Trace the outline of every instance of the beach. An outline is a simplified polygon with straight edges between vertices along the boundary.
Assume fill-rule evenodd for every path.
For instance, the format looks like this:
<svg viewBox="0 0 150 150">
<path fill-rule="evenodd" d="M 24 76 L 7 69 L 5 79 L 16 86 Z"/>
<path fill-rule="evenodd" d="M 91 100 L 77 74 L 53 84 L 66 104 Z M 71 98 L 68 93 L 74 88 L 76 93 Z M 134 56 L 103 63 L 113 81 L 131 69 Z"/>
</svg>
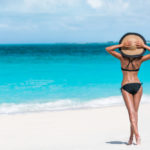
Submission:
<svg viewBox="0 0 150 150">
<path fill-rule="evenodd" d="M 149 7 L 150 1 L 133 1 L 117 0 L 119 1 L 103 0 L 24 0 L 0 0 L 1 13 L 0 28 L 0 114 L 0 150 L 129 150 L 149 150 L 150 146 L 150 68 L 150 56 L 150 44 L 149 21 L 148 15 L 150 11 Z M 130 98 L 132 93 L 136 104 L 137 98 L 141 96 L 138 123 L 139 134 L 141 138 L 141 145 L 136 145 L 135 137 L 132 145 L 128 145 L 130 134 L 130 119 L 126 106 L 128 102 L 123 98 Z M 125 91 L 130 94 L 124 95 L 122 88 L 123 84 L 127 84 Z M 142 86 L 142 95 L 137 93 L 141 91 L 140 82 Z M 125 35 L 133 35 L 128 37 Z M 128 57 L 132 59 L 127 60 Z"/>
<path fill-rule="evenodd" d="M 149 95 L 150 80 L 149 76 L 150 70 L 148 69 L 150 62 L 142 64 L 139 74 L 140 81 L 143 82 L 143 93 L 139 113 L 139 133 L 141 134 L 142 144 L 139 146 L 135 145 L 129 146 L 127 144 L 130 132 L 130 125 L 128 115 L 120 89 L 122 78 L 122 74 L 120 70 L 120 62 L 105 51 L 105 47 L 109 45 L 109 43 L 100 43 L 98 44 L 18 44 L 14 45 L 8 44 L 4 45 L 0 45 L 0 66 L 1 70 L 0 75 L 0 144 L 0 150 L 114 150 L 139 149 L 147 149 L 150 145 L 148 132 L 150 124 L 149 117 L 150 111 L 150 93 Z"/>
<path fill-rule="evenodd" d="M 5 150 L 54 150 L 100 150 L 98 149 L 107 150 L 112 150 L 143 149 L 147 149 L 150 145 L 150 137 L 149 133 L 150 119 L 149 117 L 150 113 L 150 104 L 146 103 L 140 105 L 139 112 L 139 131 L 142 140 L 140 145 L 126 145 L 129 135 L 129 122 L 128 113 L 124 105 L 99 108 L 90 109 L 68 110 L 61 111 L 41 112 L 27 113 L 13 114 L 0 114 L 0 149 Z"/>
</svg>

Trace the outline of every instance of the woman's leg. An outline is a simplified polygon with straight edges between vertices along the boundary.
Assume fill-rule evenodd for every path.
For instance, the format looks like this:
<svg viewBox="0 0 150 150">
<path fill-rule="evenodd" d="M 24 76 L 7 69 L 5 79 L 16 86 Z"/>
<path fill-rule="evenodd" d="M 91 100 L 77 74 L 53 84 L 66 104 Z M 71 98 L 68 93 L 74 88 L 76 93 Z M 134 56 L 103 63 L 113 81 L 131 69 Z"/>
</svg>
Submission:
<svg viewBox="0 0 150 150">
<path fill-rule="evenodd" d="M 134 104 L 133 99 L 133 95 L 127 92 L 126 90 L 122 89 L 122 93 L 124 100 L 125 103 L 128 111 L 130 121 L 131 125 L 131 136 L 129 137 L 133 136 L 133 132 L 136 136 L 137 138 L 139 135 L 137 126 L 136 121 L 137 123 L 136 118 L 136 113 Z M 128 145 L 129 144 L 131 144 L 133 139 L 129 139 Z"/>
<path fill-rule="evenodd" d="M 134 108 L 135 108 L 136 119 L 137 129 L 138 127 L 138 110 L 141 98 L 143 91 L 142 85 L 139 90 L 133 97 Z M 132 126 L 130 126 L 130 132 L 131 130 L 130 135 L 129 142 L 127 143 L 132 144 L 134 132 Z"/>
<path fill-rule="evenodd" d="M 133 99 L 135 109 L 136 119 L 137 129 L 138 127 L 138 112 L 139 106 L 141 99 L 143 91 L 142 85 L 139 90 L 134 96 L 133 98 L 134 100 Z M 140 143 L 140 138 L 138 137 L 136 137 L 136 140 L 139 145 Z"/>
</svg>

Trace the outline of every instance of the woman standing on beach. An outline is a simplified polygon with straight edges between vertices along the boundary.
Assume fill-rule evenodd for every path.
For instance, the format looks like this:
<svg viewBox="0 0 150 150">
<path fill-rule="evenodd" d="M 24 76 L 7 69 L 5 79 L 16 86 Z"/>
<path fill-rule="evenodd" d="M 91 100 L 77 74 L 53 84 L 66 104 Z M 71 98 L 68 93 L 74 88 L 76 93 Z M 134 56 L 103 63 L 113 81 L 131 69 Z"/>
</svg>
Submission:
<svg viewBox="0 0 150 150">
<path fill-rule="evenodd" d="M 145 51 L 146 49 L 150 51 L 150 47 L 146 45 L 146 41 L 145 40 L 140 34 L 134 33 L 128 33 L 123 36 L 123 37 L 127 37 L 126 36 L 131 34 L 139 36 L 143 40 L 137 40 L 133 38 L 129 38 L 125 40 L 123 41 L 125 42 L 120 42 L 118 43 L 120 44 L 107 47 L 106 46 L 106 51 L 109 53 L 113 56 L 119 59 L 121 64 L 121 68 L 123 73 L 123 78 L 121 86 L 121 90 L 124 101 L 128 111 L 130 123 L 130 135 L 128 143 L 129 146 L 131 143 L 132 145 L 134 133 L 135 134 L 136 142 L 137 145 L 141 143 L 141 140 L 138 129 L 138 110 L 141 98 L 143 92 L 142 83 L 140 83 L 140 82 L 137 75 L 138 75 L 138 71 L 142 62 L 146 61 L 146 60 L 150 59 L 150 54 L 149 54 L 142 56 L 142 55 L 138 57 L 125 57 L 122 52 L 120 53 L 119 53 L 115 51 L 114 50 L 119 48 L 120 50 L 123 48 L 129 51 L 131 48 L 131 53 L 133 53 L 134 48 L 136 48 L 135 52 L 136 50 L 143 48 Z M 124 38 L 120 39 L 123 40 L 123 39 Z"/>
</svg>

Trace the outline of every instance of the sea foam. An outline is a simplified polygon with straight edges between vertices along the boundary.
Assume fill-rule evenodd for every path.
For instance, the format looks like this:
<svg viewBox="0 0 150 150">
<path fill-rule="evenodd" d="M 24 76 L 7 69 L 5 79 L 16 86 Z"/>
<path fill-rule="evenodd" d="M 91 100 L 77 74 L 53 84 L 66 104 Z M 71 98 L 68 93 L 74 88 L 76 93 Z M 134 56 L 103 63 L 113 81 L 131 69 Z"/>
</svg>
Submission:
<svg viewBox="0 0 150 150">
<path fill-rule="evenodd" d="M 124 101 L 122 97 L 123 96 L 112 96 L 110 97 L 97 99 L 89 100 L 91 101 L 82 102 L 69 99 L 64 99 L 55 101 L 55 102 L 37 103 L 22 103 L 18 104 L 12 103 L 4 103 L 0 104 L 0 114 L 8 114 L 25 113 L 35 112 L 48 111 L 55 111 L 70 110 L 92 108 L 98 108 L 111 106 L 124 105 Z M 145 95 L 145 94 L 142 96 L 141 103 L 150 103 L 150 95 Z"/>
</svg>

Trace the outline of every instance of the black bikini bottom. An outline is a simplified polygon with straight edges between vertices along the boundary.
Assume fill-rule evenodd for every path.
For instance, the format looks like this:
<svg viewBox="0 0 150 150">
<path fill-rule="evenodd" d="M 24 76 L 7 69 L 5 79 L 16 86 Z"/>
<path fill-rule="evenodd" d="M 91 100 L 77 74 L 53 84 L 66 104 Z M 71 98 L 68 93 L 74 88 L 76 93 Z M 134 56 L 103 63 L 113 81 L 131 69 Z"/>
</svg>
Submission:
<svg viewBox="0 0 150 150">
<path fill-rule="evenodd" d="M 128 83 L 124 85 L 120 88 L 122 92 L 122 89 L 126 90 L 127 92 L 133 95 L 137 93 L 143 83 Z"/>
</svg>

